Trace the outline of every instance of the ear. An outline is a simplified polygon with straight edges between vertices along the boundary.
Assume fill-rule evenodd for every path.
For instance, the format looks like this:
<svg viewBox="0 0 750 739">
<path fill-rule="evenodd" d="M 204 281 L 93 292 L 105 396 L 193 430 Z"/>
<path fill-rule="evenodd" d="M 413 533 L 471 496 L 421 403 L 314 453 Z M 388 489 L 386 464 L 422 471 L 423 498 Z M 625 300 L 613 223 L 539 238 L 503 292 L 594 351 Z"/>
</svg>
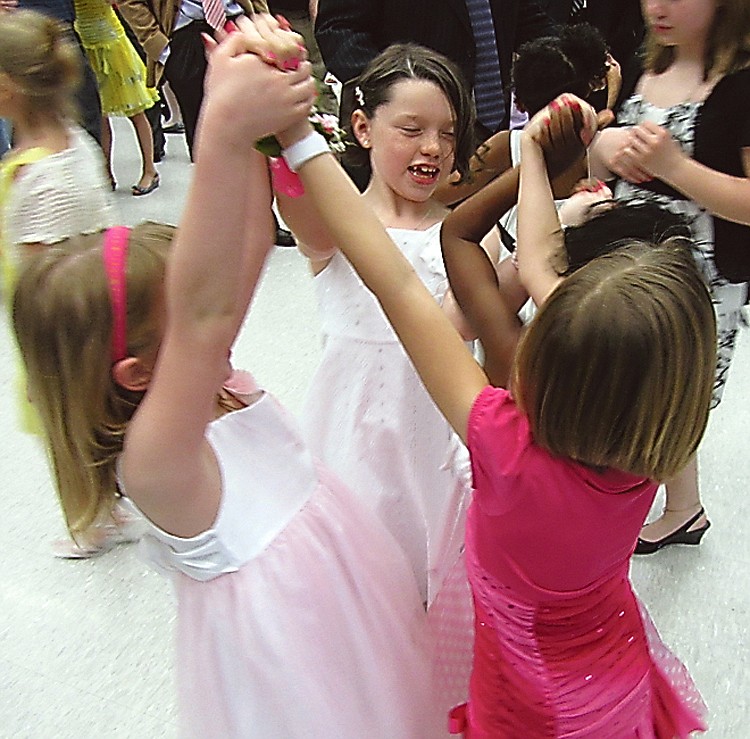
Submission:
<svg viewBox="0 0 750 739">
<path fill-rule="evenodd" d="M 352 131 L 359 144 L 365 149 L 369 149 L 371 145 L 370 140 L 371 129 L 370 120 L 361 109 L 357 109 L 352 114 L 351 123 L 352 121 Z"/>
<path fill-rule="evenodd" d="M 153 370 L 153 366 L 142 359 L 137 357 L 128 357 L 115 363 L 111 370 L 113 380 L 119 385 L 125 389 L 132 391 L 145 391 L 149 385 Z"/>
</svg>

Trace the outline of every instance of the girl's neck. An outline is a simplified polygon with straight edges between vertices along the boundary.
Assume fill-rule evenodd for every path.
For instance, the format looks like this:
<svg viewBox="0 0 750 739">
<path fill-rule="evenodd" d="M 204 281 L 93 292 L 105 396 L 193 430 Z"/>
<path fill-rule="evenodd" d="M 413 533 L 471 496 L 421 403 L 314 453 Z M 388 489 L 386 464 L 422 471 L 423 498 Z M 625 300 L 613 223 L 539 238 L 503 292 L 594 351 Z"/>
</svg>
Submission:
<svg viewBox="0 0 750 739">
<path fill-rule="evenodd" d="M 42 147 L 50 150 L 55 153 L 65 150 L 69 145 L 68 131 L 65 123 L 56 117 L 36 116 L 32 120 L 29 116 L 13 122 L 14 150 L 21 151 L 37 147 Z"/>
<path fill-rule="evenodd" d="M 681 47 L 676 54 L 673 62 L 663 73 L 651 76 L 642 89 L 647 99 L 652 103 L 661 107 L 669 107 L 682 103 L 699 103 L 705 100 L 718 80 L 716 77 L 705 78 L 705 61 L 702 48 L 694 52 Z"/>
<path fill-rule="evenodd" d="M 403 198 L 388 188 L 385 192 L 371 182 L 367 189 L 362 196 L 385 227 L 390 228 L 410 230 L 424 230 L 443 220 L 447 211 L 445 207 L 432 198 L 422 201 L 414 201 Z"/>
</svg>

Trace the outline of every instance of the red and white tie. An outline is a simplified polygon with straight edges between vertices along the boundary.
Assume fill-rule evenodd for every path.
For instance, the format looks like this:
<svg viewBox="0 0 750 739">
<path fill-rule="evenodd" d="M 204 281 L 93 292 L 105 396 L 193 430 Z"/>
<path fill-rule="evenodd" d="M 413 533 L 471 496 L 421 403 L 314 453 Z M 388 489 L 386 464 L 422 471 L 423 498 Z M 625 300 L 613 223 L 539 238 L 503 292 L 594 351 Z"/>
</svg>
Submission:
<svg viewBox="0 0 750 739">
<path fill-rule="evenodd" d="M 222 0 L 202 0 L 202 3 L 206 22 L 214 29 L 217 30 L 223 27 L 226 22 L 226 11 Z"/>
</svg>

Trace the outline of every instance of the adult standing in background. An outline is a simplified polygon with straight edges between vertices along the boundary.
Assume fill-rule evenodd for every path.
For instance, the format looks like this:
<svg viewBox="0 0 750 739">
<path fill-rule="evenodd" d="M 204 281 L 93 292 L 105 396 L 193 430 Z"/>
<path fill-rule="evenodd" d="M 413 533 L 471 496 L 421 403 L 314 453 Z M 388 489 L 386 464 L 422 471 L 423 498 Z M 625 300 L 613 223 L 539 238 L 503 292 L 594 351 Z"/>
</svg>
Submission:
<svg viewBox="0 0 750 739">
<path fill-rule="evenodd" d="M 268 0 L 269 8 L 273 14 L 281 14 L 287 19 L 293 30 L 302 36 L 308 53 L 308 58 L 313 68 L 313 75 L 319 85 L 319 96 L 315 106 L 324 113 L 338 114 L 338 100 L 330 85 L 324 84 L 327 72 L 314 35 L 314 24 L 318 7 L 318 0 Z"/>
<path fill-rule="evenodd" d="M 203 96 L 203 85 L 207 65 L 201 33 L 213 35 L 213 30 L 206 20 L 201 0 L 120 0 L 118 7 L 146 54 L 147 86 L 156 88 L 163 73 L 169 83 L 177 99 L 182 114 L 188 148 L 192 159 L 195 132 Z M 268 12 L 266 0 L 222 0 L 227 19 L 232 19 L 244 14 L 251 15 L 255 12 Z"/>
<path fill-rule="evenodd" d="M 341 108 L 343 116 L 350 110 L 355 78 L 378 53 L 394 42 L 414 42 L 439 51 L 455 62 L 474 91 L 480 127 L 479 134 L 485 138 L 496 131 L 508 127 L 510 115 L 510 79 L 512 54 L 523 42 L 545 35 L 554 35 L 555 25 L 536 0 L 411 0 L 407 3 L 397 0 L 319 0 L 315 34 L 326 66 L 344 85 Z"/>
</svg>

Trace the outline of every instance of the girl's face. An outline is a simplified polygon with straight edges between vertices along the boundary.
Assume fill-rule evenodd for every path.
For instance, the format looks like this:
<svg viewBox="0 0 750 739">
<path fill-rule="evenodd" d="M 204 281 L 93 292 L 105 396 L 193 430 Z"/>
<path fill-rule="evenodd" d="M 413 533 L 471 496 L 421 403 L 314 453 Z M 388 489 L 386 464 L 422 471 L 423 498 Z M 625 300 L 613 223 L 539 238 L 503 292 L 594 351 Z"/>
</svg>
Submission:
<svg viewBox="0 0 750 739">
<path fill-rule="evenodd" d="M 716 11 L 717 0 L 642 0 L 642 8 L 644 19 L 657 41 L 664 46 L 685 46 L 706 43 Z"/>
<path fill-rule="evenodd" d="M 397 82 L 390 89 L 390 101 L 377 108 L 371 120 L 360 111 L 356 111 L 353 118 L 353 129 L 361 145 L 370 150 L 373 182 L 381 181 L 394 192 L 405 199 L 416 202 L 423 202 L 431 196 L 438 184 L 447 178 L 454 166 L 454 113 L 448 99 L 436 84 L 423 80 L 408 79 Z"/>
</svg>

